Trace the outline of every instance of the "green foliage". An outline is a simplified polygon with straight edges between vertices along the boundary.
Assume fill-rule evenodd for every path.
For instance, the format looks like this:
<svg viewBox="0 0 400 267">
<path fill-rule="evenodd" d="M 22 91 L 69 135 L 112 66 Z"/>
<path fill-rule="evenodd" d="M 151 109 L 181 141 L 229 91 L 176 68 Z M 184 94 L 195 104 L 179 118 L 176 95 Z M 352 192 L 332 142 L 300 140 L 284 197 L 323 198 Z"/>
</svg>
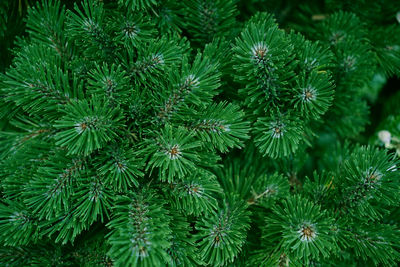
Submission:
<svg viewBox="0 0 400 267">
<path fill-rule="evenodd" d="M 11 52 L 13 48 L 16 37 L 22 34 L 25 29 L 24 24 L 24 20 L 26 16 L 26 12 L 30 4 L 34 4 L 37 0 L 28 1 L 26 0 L 17 1 L 9 0 L 5 0 L 0 2 L 0 72 L 3 72 L 10 64 L 12 60 L 13 56 Z"/>
<path fill-rule="evenodd" d="M 2 235 L 1 239 L 4 243 L 4 245 L 18 246 L 25 245 L 30 243 L 34 243 L 38 238 L 38 220 L 33 216 L 29 212 L 22 204 L 15 202 L 11 202 L 9 201 L 4 203 L 0 203 L 0 228 Z"/>
<path fill-rule="evenodd" d="M 263 207 L 267 208 L 271 208 L 277 201 L 284 198 L 289 195 L 289 191 L 290 187 L 288 181 L 284 176 L 277 173 L 270 175 L 265 175 L 265 174 L 257 179 L 251 189 L 252 197 L 247 201 L 251 204 L 256 204 Z"/>
<path fill-rule="evenodd" d="M 8 19 L 7 13 L 8 7 L 8 3 L 7 1 L 3 1 L 1 4 L 0 8 L 1 16 L 0 15 L 1 19 L 0 24 L 1 26 L 0 37 L 3 37 L 5 33 L 6 29 L 6 23 Z"/>
<path fill-rule="evenodd" d="M 46 0 L 42 4 L 38 3 L 29 10 L 29 14 L 26 27 L 27 27 L 27 31 L 35 42 L 40 43 L 44 43 L 51 47 L 53 53 L 56 52 L 62 58 L 66 56 L 70 53 L 68 44 L 66 43 L 64 31 L 64 27 L 66 16 L 65 11 L 65 7 L 61 6 L 60 1 L 50 0 Z"/>
<path fill-rule="evenodd" d="M 399 93 L 395 92 L 400 71 L 399 6 L 388 0 L 351 2 L 338 0 L 312 1 L 299 5 L 298 1 L 188 0 L 138 0 L 0 1 L 0 95 L 0 266 L 335 266 L 398 266 L 400 257 L 399 182 L 400 128 Z"/>
<path fill-rule="evenodd" d="M 160 179 L 166 179 L 171 182 L 175 176 L 182 179 L 191 170 L 195 170 L 195 163 L 200 161 L 199 157 L 196 152 L 196 149 L 199 149 L 201 144 L 199 141 L 195 141 L 192 134 L 182 127 L 173 130 L 172 126 L 167 126 L 161 131 L 160 140 L 149 140 L 149 144 L 146 144 L 146 149 L 151 157 L 149 161 L 148 168 L 159 168 L 159 175 Z"/>
<path fill-rule="evenodd" d="M 312 71 L 308 77 L 298 81 L 298 85 L 296 89 L 297 93 L 296 97 L 298 98 L 294 100 L 294 107 L 299 109 L 302 116 L 306 118 L 317 118 L 325 113 L 328 109 L 332 101 L 333 97 L 332 83 L 331 82 L 328 75 L 320 74 L 316 71 Z"/>
<path fill-rule="evenodd" d="M 133 186 L 138 186 L 137 178 L 143 175 L 143 172 L 141 170 L 142 163 L 135 153 L 131 148 L 118 145 L 114 144 L 109 146 L 101 152 L 98 157 L 94 162 L 94 166 L 98 168 L 98 174 L 100 174 L 104 183 L 111 186 L 114 190 L 127 192 L 126 191 Z"/>
<path fill-rule="evenodd" d="M 19 55 L 14 62 L 14 66 L 8 71 L 6 76 L 1 80 L 5 85 L 3 91 L 7 96 L 4 100 L 13 102 L 28 112 L 43 112 L 44 116 L 48 116 L 50 120 L 56 118 L 58 114 L 57 109 L 59 103 L 65 103 L 73 99 L 81 97 L 82 93 L 82 89 L 77 79 L 73 78 L 70 84 L 70 77 L 67 72 L 64 72 L 61 67 L 63 64 L 59 56 L 54 53 L 52 48 L 42 44 L 35 44 L 33 43 L 24 47 L 19 51 Z"/>
<path fill-rule="evenodd" d="M 54 127 L 60 130 L 55 137 L 56 141 L 56 144 L 68 148 L 68 154 L 79 154 L 88 155 L 94 151 L 103 147 L 110 141 L 118 135 L 119 129 L 125 126 L 120 122 L 123 118 L 118 106 L 112 108 L 107 101 L 103 101 L 97 98 L 95 98 L 90 101 L 84 100 L 71 102 L 66 105 L 63 111 L 64 116 L 57 120 Z"/>
<path fill-rule="evenodd" d="M 118 0 L 119 4 L 124 6 L 132 10 L 133 11 L 137 11 L 146 9 L 151 8 L 151 7 L 156 5 L 157 3 L 157 1 L 153 0 Z"/>
<path fill-rule="evenodd" d="M 235 1 L 231 0 L 227 1 L 215 0 L 208 0 L 204 1 L 200 0 L 195 0 L 193 1 L 185 1 L 186 13 L 186 20 L 185 27 L 191 36 L 193 41 L 205 44 L 211 41 L 215 37 L 221 37 L 228 36 L 235 24 L 235 18 L 238 12 L 235 5 Z"/>
<path fill-rule="evenodd" d="M 129 79 L 124 70 L 120 67 L 113 64 L 110 68 L 106 63 L 102 66 L 97 66 L 93 71 L 89 73 L 90 77 L 88 81 L 89 86 L 88 89 L 88 94 L 95 96 L 100 96 L 107 99 L 112 103 L 109 104 L 121 104 L 125 103 L 128 99 L 129 93 Z"/>
<path fill-rule="evenodd" d="M 295 152 L 301 139 L 301 135 L 303 130 L 302 125 L 297 122 L 296 120 L 292 120 L 290 116 L 286 116 L 281 114 L 273 115 L 271 113 L 271 118 L 264 119 L 264 118 L 259 119 L 254 126 L 255 140 L 254 138 L 256 144 L 264 155 L 268 155 L 274 158 L 282 156 L 287 156 L 290 154 Z"/>
<path fill-rule="evenodd" d="M 329 251 L 332 246 L 333 238 L 331 227 L 332 223 L 332 219 L 325 212 L 321 211 L 319 206 L 315 205 L 311 202 L 298 196 L 294 196 L 282 202 L 282 206 L 278 206 L 273 207 L 273 213 L 266 218 L 266 226 L 264 230 L 262 238 L 272 241 L 279 242 L 278 247 L 288 254 L 289 259 L 296 259 L 301 261 L 308 262 L 312 258 L 317 260 L 320 256 L 325 257 L 329 255 Z"/>
<path fill-rule="evenodd" d="M 400 186 L 396 172 L 398 163 L 397 160 L 391 160 L 389 156 L 384 151 L 380 151 L 369 147 L 357 147 L 347 160 L 343 164 L 343 171 L 340 177 L 340 184 L 342 208 L 350 208 L 352 216 L 362 217 L 367 218 L 374 218 L 380 215 L 378 210 L 375 210 L 374 204 L 378 203 L 382 206 L 389 206 L 398 204 L 397 195 L 392 195 L 392 193 L 398 190 Z"/>
<path fill-rule="evenodd" d="M 78 187 L 75 192 L 74 196 L 76 204 L 74 211 L 74 215 L 84 222 L 90 225 L 94 222 L 97 221 L 97 217 L 100 217 L 100 221 L 103 222 L 109 217 L 109 211 L 111 207 L 112 203 L 112 192 L 110 189 L 103 185 L 103 181 L 98 176 L 94 176 L 90 175 L 81 176 L 78 180 Z"/>
<path fill-rule="evenodd" d="M 70 204 L 69 199 L 72 194 L 72 186 L 82 171 L 83 163 L 82 159 L 77 159 L 66 157 L 63 152 L 56 153 L 48 158 L 42 166 L 38 168 L 35 176 L 26 184 L 27 190 L 24 192 L 27 204 L 38 217 L 48 219 L 56 216 L 61 212 L 70 210 Z"/>
<path fill-rule="evenodd" d="M 223 203 L 219 210 L 211 214 L 211 216 L 207 218 L 203 218 L 195 228 L 199 231 L 197 237 L 199 244 L 199 252 L 203 260 L 208 264 L 214 266 L 221 266 L 233 261 L 240 251 L 246 237 L 246 231 L 249 227 L 249 213 L 246 209 L 245 203 L 239 201 L 235 201 L 234 197 L 229 196 Z"/>
<path fill-rule="evenodd" d="M 71 40 L 78 46 L 82 47 L 84 52 L 84 56 L 93 58 L 100 57 L 104 58 L 106 62 L 110 62 L 110 57 L 115 56 L 113 52 L 113 46 L 111 38 L 104 28 L 105 16 L 103 5 L 96 1 L 86 0 L 82 2 L 82 9 L 76 3 L 75 8 L 75 12 L 69 11 L 68 16 L 67 31 Z"/>
<path fill-rule="evenodd" d="M 193 214 L 197 216 L 210 213 L 217 209 L 218 204 L 217 197 L 221 192 L 220 186 L 216 180 L 215 176 L 210 173 L 203 171 L 199 171 L 193 173 L 183 181 L 175 181 L 167 185 L 165 190 L 171 200 L 171 205 L 177 209 L 188 214 Z"/>
<path fill-rule="evenodd" d="M 171 260 L 168 262 L 168 266 L 195 266 L 200 264 L 204 265 L 204 262 L 200 258 L 196 246 L 194 236 L 190 234 L 189 230 L 191 228 L 188 222 L 185 218 L 181 213 L 172 211 L 172 219 L 170 225 L 172 232 L 171 241 L 171 245 L 168 251 Z"/>
<path fill-rule="evenodd" d="M 109 235 L 110 250 L 108 252 L 110 256 L 114 259 L 117 266 L 149 266 L 160 265 L 169 260 L 169 256 L 165 251 L 170 245 L 169 241 L 171 233 L 169 227 L 170 217 L 160 201 L 156 196 L 154 192 L 150 192 L 145 189 L 142 192 L 132 193 L 118 197 L 113 210 L 113 218 L 107 225 L 112 230 Z"/>
<path fill-rule="evenodd" d="M 333 96 L 333 89 L 330 73 L 323 69 L 331 64 L 330 57 L 317 48 L 317 43 L 314 44 L 295 34 L 287 34 L 280 29 L 271 15 L 265 14 L 258 14 L 246 24 L 234 48 L 234 68 L 238 71 L 234 77 L 239 82 L 245 84 L 245 88 L 239 90 L 245 100 L 243 102 L 249 109 L 253 118 L 255 142 L 262 153 L 274 158 L 285 157 L 296 152 L 299 146 L 307 144 L 299 142 L 313 130 L 311 122 L 319 119 L 328 109 L 332 102 Z M 300 50 L 294 50 L 298 46 Z M 301 117 L 302 122 L 298 123 Z"/>
<path fill-rule="evenodd" d="M 244 112 L 241 111 L 239 106 L 222 102 L 220 103 L 211 105 L 197 113 L 185 115 L 187 118 L 187 128 L 194 131 L 197 136 L 206 144 L 210 144 L 210 149 L 216 149 L 222 152 L 225 152 L 234 147 L 240 148 L 243 144 L 243 139 L 248 139 L 248 130 L 249 126 L 248 122 L 244 121 Z"/>
</svg>

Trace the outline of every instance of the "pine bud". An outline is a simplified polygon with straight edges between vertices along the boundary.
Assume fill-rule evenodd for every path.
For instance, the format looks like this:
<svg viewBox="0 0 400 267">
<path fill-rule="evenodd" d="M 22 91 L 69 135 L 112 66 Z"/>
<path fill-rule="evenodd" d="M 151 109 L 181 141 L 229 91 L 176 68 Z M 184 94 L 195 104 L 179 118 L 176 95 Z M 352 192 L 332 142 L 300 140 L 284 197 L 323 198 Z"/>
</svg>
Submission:
<svg viewBox="0 0 400 267">
<path fill-rule="evenodd" d="M 383 131 L 379 131 L 378 134 L 379 139 L 386 145 L 384 146 L 388 146 L 390 144 L 391 140 L 391 134 L 390 132 L 386 130 L 381 130 Z"/>
</svg>

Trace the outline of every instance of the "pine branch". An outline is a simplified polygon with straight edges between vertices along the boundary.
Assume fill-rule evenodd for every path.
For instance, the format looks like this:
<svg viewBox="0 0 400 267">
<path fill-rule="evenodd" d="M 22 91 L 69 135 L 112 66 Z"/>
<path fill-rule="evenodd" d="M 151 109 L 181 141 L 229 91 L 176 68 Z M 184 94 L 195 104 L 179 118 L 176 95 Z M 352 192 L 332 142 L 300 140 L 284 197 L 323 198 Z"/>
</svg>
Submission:
<svg viewBox="0 0 400 267">
<path fill-rule="evenodd" d="M 203 218 L 196 228 L 200 232 L 196 235 L 198 240 L 199 252 L 202 258 L 207 264 L 215 266 L 222 266 L 233 261 L 240 251 L 245 240 L 247 231 L 249 227 L 249 213 L 244 202 L 237 201 L 229 198 L 223 202 L 221 209 L 208 218 Z"/>
<path fill-rule="evenodd" d="M 151 191 L 144 189 L 135 194 L 131 194 L 119 197 L 113 209 L 113 218 L 107 225 L 111 230 L 108 239 L 111 246 L 108 253 L 115 261 L 115 266 L 121 266 L 125 265 L 134 266 L 147 266 L 162 265 L 170 259 L 166 251 L 171 245 L 169 241 L 171 233 L 169 227 L 170 218 L 167 211 L 163 206 L 162 201 Z"/>
<path fill-rule="evenodd" d="M 106 100 L 103 101 L 98 98 L 95 98 L 90 101 L 86 100 L 74 101 L 64 107 L 62 111 L 64 115 L 61 119 L 56 121 L 54 127 L 60 130 L 55 137 L 57 145 L 60 145 L 69 149 L 68 154 L 77 154 L 88 155 L 94 151 L 105 146 L 105 144 L 117 137 L 119 133 L 119 129 L 124 126 L 123 121 L 123 116 L 118 106 L 111 110 L 109 107 L 109 102 Z"/>
</svg>

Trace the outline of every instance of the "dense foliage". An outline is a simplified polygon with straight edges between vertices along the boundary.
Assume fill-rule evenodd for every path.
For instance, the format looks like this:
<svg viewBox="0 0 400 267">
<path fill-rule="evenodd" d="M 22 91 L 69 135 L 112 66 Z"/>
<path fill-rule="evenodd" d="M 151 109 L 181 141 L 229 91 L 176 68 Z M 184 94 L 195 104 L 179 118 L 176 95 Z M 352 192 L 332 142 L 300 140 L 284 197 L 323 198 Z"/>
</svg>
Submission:
<svg viewBox="0 0 400 267">
<path fill-rule="evenodd" d="M 400 75 L 400 5 L 394 1 L 308 1 L 302 4 L 297 1 L 175 0 L 88 0 L 70 1 L 44 0 L 31 2 L 11 1 L 0 2 L 0 35 L 4 57 L 0 78 L 0 264 L 6 266 L 372 266 L 397 266 L 400 262 L 400 125 L 399 92 L 383 93 Z"/>
</svg>

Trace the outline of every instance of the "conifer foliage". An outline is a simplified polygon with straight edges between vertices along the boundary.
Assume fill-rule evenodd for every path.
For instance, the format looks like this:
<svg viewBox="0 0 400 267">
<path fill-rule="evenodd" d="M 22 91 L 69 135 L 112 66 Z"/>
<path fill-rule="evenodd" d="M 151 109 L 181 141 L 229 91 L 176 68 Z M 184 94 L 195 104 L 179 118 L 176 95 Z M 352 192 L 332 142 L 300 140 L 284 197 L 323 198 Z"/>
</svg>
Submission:
<svg viewBox="0 0 400 267">
<path fill-rule="evenodd" d="M 387 81 L 400 78 L 400 14 L 400 6 L 384 0 L 377 1 L 372 8 L 360 0 L 349 6 L 346 1 L 332 0 L 310 2 L 300 5 L 295 1 L 285 1 L 286 7 L 276 1 L 202 0 L 79 0 L 73 1 L 39 0 L 33 3 L 20 4 L 21 16 L 25 15 L 24 34 L 18 37 L 11 52 L 12 62 L 0 76 L 0 265 L 9 266 L 337 266 L 397 266 L 400 262 L 400 151 L 400 113 L 392 108 L 400 98 L 396 95 L 378 119 L 370 113 L 370 107 L 375 106 Z M 0 23 L 0 37 L 10 35 L 9 22 L 13 15 L 4 16 L 13 5 L 11 0 L 0 2 Z"/>
</svg>

